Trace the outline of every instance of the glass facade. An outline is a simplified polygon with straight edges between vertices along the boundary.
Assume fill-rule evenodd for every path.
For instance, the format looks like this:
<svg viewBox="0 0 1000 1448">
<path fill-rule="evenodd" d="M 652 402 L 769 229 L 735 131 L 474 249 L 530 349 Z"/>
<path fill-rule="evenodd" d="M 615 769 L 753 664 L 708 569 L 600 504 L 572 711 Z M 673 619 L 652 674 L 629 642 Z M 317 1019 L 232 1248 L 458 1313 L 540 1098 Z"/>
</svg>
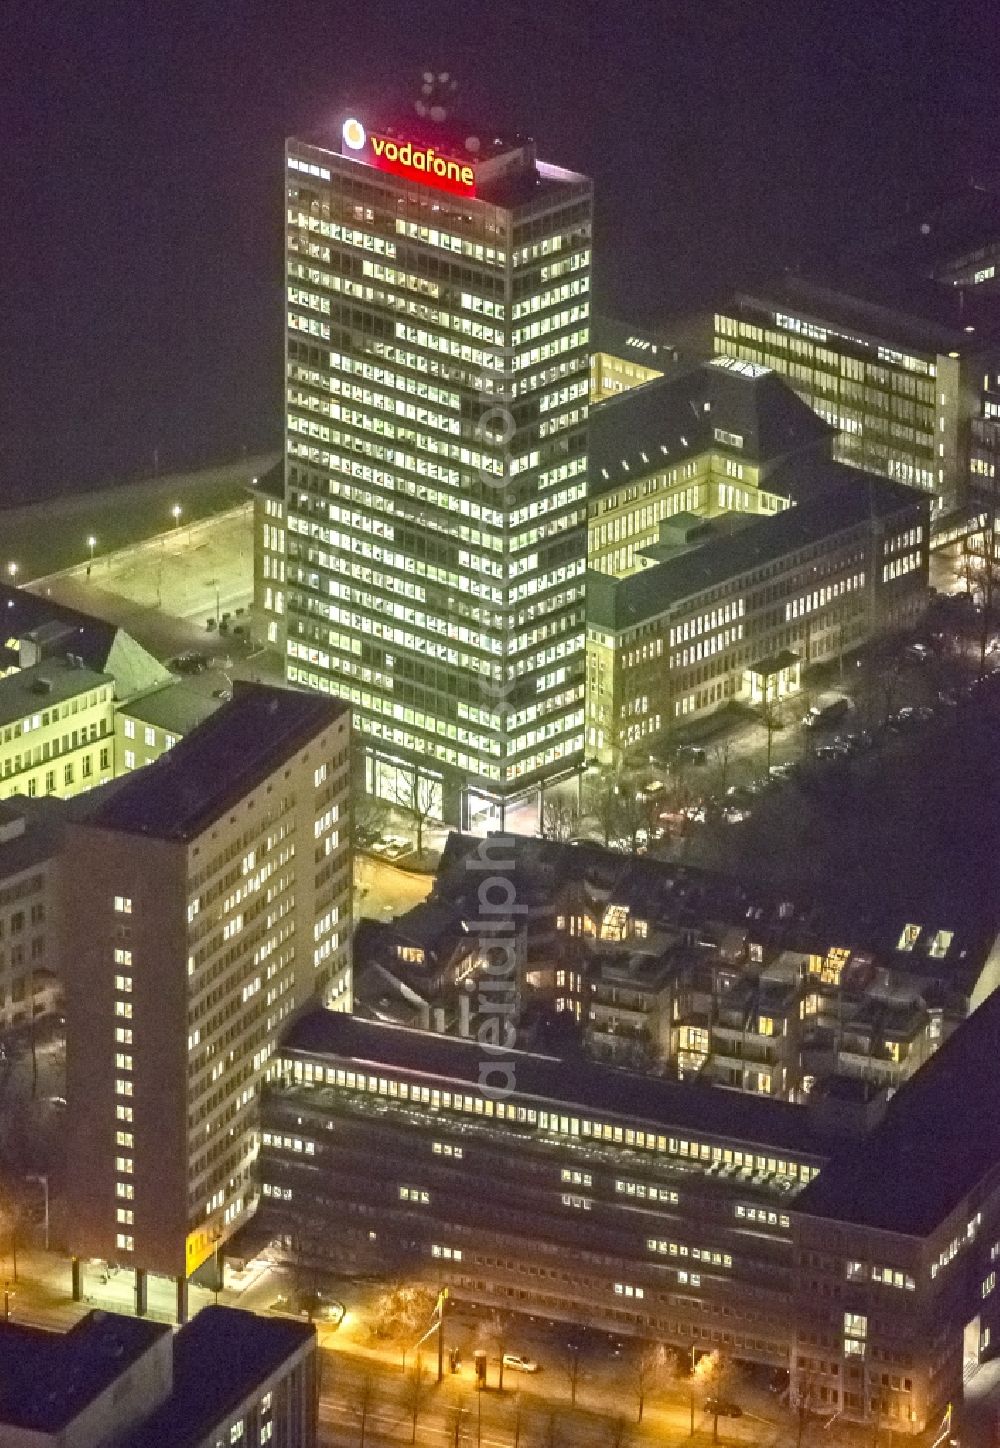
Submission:
<svg viewBox="0 0 1000 1448">
<path fill-rule="evenodd" d="M 456 196 L 323 149 L 292 141 L 287 155 L 287 678 L 349 700 L 369 757 L 368 788 L 455 820 L 471 792 L 495 801 L 513 797 L 582 761 L 591 190 L 589 180 L 536 162 L 529 147 L 473 196 Z"/>
</svg>

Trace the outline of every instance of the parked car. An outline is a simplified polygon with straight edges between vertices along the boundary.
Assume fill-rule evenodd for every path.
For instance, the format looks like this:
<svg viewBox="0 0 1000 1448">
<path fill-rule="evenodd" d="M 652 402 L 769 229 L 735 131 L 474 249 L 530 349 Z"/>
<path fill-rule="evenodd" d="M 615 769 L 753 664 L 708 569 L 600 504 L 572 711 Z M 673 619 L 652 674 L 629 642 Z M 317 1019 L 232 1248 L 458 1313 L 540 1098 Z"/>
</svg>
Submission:
<svg viewBox="0 0 1000 1448">
<path fill-rule="evenodd" d="M 529 1357 L 511 1353 L 504 1353 L 502 1358 L 504 1369 L 529 1373 L 537 1373 L 540 1369 L 539 1362 Z"/>
<path fill-rule="evenodd" d="M 743 1408 L 729 1400 L 712 1396 L 705 1399 L 705 1411 L 714 1416 L 733 1418 L 739 1418 L 743 1416 Z"/>
<path fill-rule="evenodd" d="M 827 698 L 822 698 L 810 708 L 802 720 L 803 727 L 811 729 L 827 727 L 839 721 L 850 711 L 851 705 L 850 700 L 843 696 L 836 696 Z"/>
</svg>

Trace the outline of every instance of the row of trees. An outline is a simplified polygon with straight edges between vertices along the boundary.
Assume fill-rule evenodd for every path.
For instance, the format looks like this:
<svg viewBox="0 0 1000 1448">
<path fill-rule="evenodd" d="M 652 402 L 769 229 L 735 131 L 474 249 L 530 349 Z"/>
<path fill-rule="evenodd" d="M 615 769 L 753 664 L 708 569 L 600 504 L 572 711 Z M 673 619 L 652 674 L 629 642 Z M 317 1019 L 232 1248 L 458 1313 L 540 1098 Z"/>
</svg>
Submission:
<svg viewBox="0 0 1000 1448">
<path fill-rule="evenodd" d="M 642 1424 L 647 1406 L 653 1395 L 681 1387 L 687 1378 L 691 1410 L 691 1435 L 695 1433 L 696 1409 L 708 1407 L 713 1423 L 713 1441 L 717 1441 L 720 1410 L 733 1378 L 732 1364 L 717 1351 L 706 1352 L 695 1362 L 690 1372 L 682 1371 L 677 1354 L 660 1344 L 640 1344 L 622 1365 L 621 1382 L 631 1396 L 636 1427 Z M 400 1401 L 408 1417 L 411 1443 L 415 1443 L 420 1421 L 434 1378 L 419 1353 L 410 1363 L 404 1375 Z M 452 1402 L 446 1408 L 445 1441 L 456 1446 L 481 1437 L 482 1395 Z M 540 1448 L 569 1448 L 574 1440 L 571 1424 L 564 1424 L 557 1410 L 551 1409 L 534 1420 L 530 1442 Z M 368 1373 L 359 1380 L 350 1404 L 358 1420 L 358 1448 L 365 1448 L 378 1400 L 377 1381 Z M 576 1409 L 582 1344 L 569 1342 L 561 1364 L 570 1399 L 570 1409 Z M 626 1416 L 622 1413 L 611 1420 L 606 1441 L 608 1448 L 626 1448 L 631 1436 Z M 498 1312 L 491 1321 L 490 1336 L 501 1358 L 507 1347 L 507 1333 L 513 1319 Z M 521 1396 L 514 1403 L 512 1448 L 520 1448 L 523 1430 Z M 798 1403 L 799 1444 L 807 1414 L 813 1405 L 805 1392 Z M 501 1370 L 497 1387 L 503 1387 Z"/>
</svg>

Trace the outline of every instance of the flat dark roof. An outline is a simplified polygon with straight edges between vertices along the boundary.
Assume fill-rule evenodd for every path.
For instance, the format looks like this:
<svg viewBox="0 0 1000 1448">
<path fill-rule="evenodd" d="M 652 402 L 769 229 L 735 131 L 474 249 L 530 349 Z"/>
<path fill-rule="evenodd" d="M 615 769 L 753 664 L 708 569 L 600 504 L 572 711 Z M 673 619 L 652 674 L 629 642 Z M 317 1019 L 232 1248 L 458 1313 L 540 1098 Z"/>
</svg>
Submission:
<svg viewBox="0 0 1000 1448">
<path fill-rule="evenodd" d="M 588 623 L 615 632 L 662 614 L 675 604 L 815 542 L 832 537 L 871 518 L 885 518 L 912 508 L 930 495 L 841 464 L 830 463 L 814 476 L 815 494 L 777 514 L 756 518 L 741 531 L 712 539 L 619 580 L 593 571 L 588 573 Z"/>
<path fill-rule="evenodd" d="M 975 289 L 960 288 L 936 282 L 907 269 L 860 262 L 838 266 L 808 278 L 789 271 L 763 289 L 737 294 L 737 306 L 768 311 L 784 311 L 841 335 L 854 336 L 894 349 L 903 348 L 924 354 L 974 353 L 997 336 L 997 312 L 989 296 L 974 296 Z"/>
<path fill-rule="evenodd" d="M 71 652 L 81 657 L 90 668 L 100 671 L 105 669 L 118 629 L 115 625 L 23 589 L 0 583 L 0 644 L 11 638 L 22 639 L 40 631 L 40 641 L 48 652 L 64 655 Z"/>
<path fill-rule="evenodd" d="M 241 1403 L 281 1370 L 288 1360 L 317 1338 L 314 1325 L 222 1306 L 209 1306 L 202 1309 L 173 1339 L 173 1390 L 170 1397 L 155 1414 L 123 1442 L 120 1448 L 184 1448 L 201 1444 L 206 1435 L 238 1409 Z"/>
<path fill-rule="evenodd" d="M 242 795 L 316 734 L 348 712 L 349 705 L 321 694 L 236 681 L 232 698 L 157 761 L 132 775 L 88 817 L 88 825 L 172 840 L 187 840 L 232 806 Z"/>
<path fill-rule="evenodd" d="M 883 1120 L 863 1141 L 838 1154 L 796 1200 L 796 1210 L 814 1216 L 919 1237 L 928 1236 L 957 1208 L 968 1193 L 1000 1164 L 1000 1072 L 996 1069 L 1000 1048 L 1000 992 L 994 992 L 957 1030 L 891 1101 Z"/>
<path fill-rule="evenodd" d="M 800 1105 L 696 1083 L 681 1083 L 633 1073 L 582 1058 L 562 1058 L 519 1051 L 497 1051 L 476 1041 L 363 1020 L 342 1012 L 317 1009 L 299 1018 L 284 1035 L 281 1055 L 329 1056 L 377 1069 L 395 1070 L 423 1078 L 452 1082 L 478 1092 L 481 1064 L 492 1057 L 513 1062 L 516 1096 L 557 1103 L 562 1111 L 590 1112 L 654 1126 L 660 1131 L 696 1131 L 724 1140 L 746 1143 L 770 1152 L 789 1152 L 820 1159 L 828 1152 L 816 1134 L 808 1111 Z"/>
<path fill-rule="evenodd" d="M 92 1310 L 66 1333 L 0 1321 L 0 1442 L 4 1426 L 52 1436 L 63 1430 L 171 1329 L 144 1319 Z"/>
</svg>

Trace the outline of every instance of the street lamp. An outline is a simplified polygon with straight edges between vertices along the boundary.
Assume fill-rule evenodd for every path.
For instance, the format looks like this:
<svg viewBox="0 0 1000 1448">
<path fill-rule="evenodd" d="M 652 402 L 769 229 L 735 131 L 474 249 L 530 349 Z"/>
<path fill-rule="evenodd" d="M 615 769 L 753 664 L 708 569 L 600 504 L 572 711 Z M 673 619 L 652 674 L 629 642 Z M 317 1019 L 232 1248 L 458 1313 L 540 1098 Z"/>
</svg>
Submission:
<svg viewBox="0 0 1000 1448">
<path fill-rule="evenodd" d="M 12 584 L 16 584 L 16 579 L 19 566 L 17 562 L 12 561 L 7 564 L 7 570 L 11 578 Z"/>
<path fill-rule="evenodd" d="M 89 550 L 91 563 L 93 562 L 94 556 L 94 551 L 96 546 L 97 540 L 94 535 L 89 535 L 86 540 Z"/>
<path fill-rule="evenodd" d="M 182 512 L 182 508 L 180 504 L 174 504 L 171 509 L 171 513 L 174 519 L 175 527 L 179 527 Z"/>
</svg>

